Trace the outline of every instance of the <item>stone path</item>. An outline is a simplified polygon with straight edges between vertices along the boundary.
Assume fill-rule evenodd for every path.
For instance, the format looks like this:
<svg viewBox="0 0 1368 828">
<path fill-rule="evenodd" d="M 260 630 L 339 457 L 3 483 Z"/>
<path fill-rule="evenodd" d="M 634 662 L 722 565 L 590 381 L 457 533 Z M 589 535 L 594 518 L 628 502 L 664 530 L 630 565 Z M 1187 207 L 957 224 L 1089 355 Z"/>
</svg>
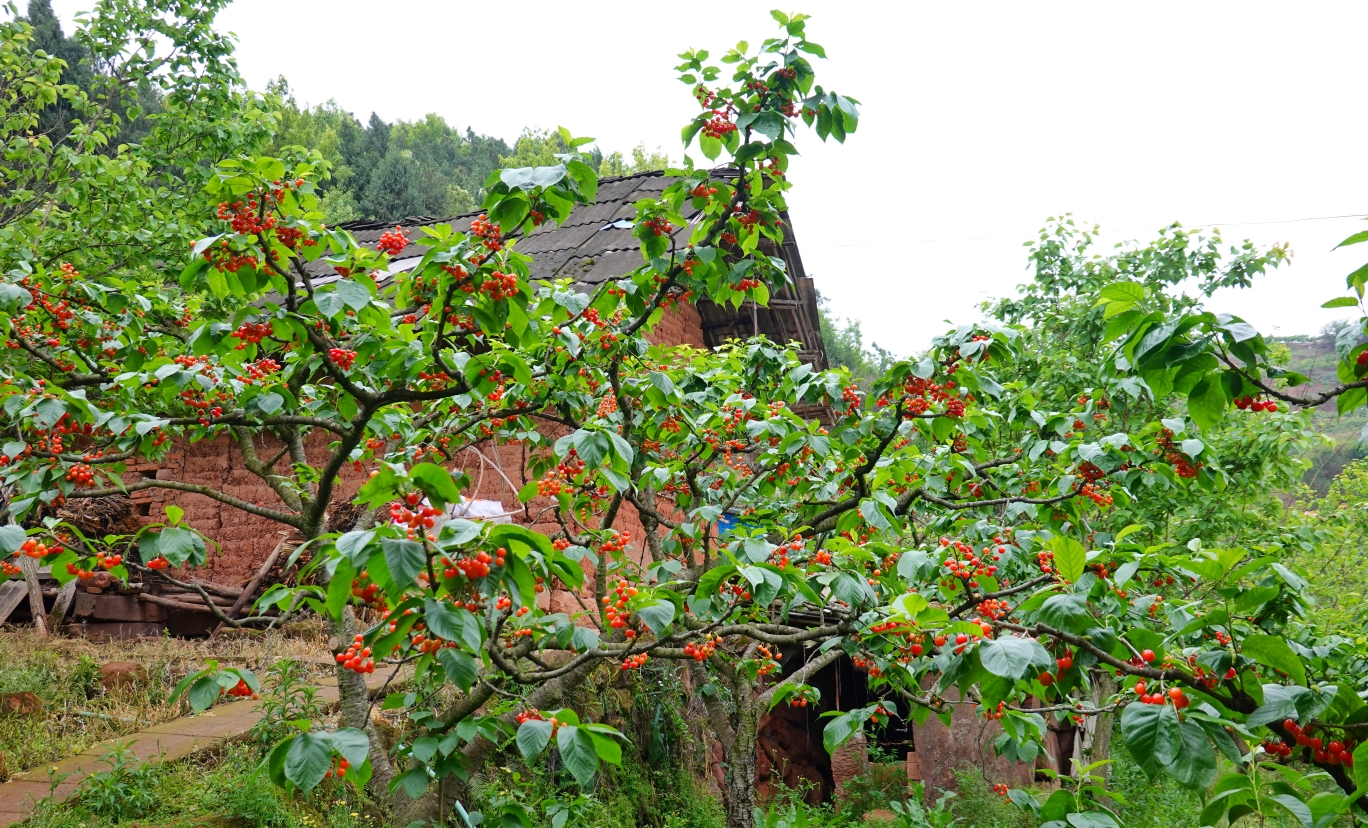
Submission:
<svg viewBox="0 0 1368 828">
<path fill-rule="evenodd" d="M 144 762 L 166 762 L 176 760 L 247 732 L 262 718 L 258 700 L 248 699 L 215 706 L 202 714 L 183 717 L 112 741 L 131 742 L 131 752 Z M 0 785 L 0 828 L 16 824 L 26 819 L 37 802 L 51 795 L 59 800 L 64 800 L 73 794 L 87 774 L 108 769 L 102 759 L 111 743 L 106 741 L 68 759 L 32 769 Z M 319 699 L 331 707 L 337 701 L 338 695 L 335 678 L 330 677 L 320 682 Z M 383 687 L 388 675 L 377 672 L 365 676 L 368 688 L 373 692 Z M 63 778 L 53 792 L 48 774 L 50 769 L 54 778 Z"/>
</svg>

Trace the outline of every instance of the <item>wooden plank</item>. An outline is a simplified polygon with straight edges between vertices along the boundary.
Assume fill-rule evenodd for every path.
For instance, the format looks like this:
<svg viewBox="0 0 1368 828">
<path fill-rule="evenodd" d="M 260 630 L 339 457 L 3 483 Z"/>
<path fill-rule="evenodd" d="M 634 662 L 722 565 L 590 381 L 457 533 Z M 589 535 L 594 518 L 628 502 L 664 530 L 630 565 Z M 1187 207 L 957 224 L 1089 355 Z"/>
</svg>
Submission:
<svg viewBox="0 0 1368 828">
<path fill-rule="evenodd" d="M 48 629 L 57 630 L 61 627 L 70 608 L 77 589 L 78 581 L 74 578 L 61 588 L 55 600 L 53 609 L 47 619 Z"/>
<path fill-rule="evenodd" d="M 21 580 L 8 580 L 0 584 L 0 623 L 4 623 L 27 595 L 27 587 L 25 582 Z"/>
</svg>

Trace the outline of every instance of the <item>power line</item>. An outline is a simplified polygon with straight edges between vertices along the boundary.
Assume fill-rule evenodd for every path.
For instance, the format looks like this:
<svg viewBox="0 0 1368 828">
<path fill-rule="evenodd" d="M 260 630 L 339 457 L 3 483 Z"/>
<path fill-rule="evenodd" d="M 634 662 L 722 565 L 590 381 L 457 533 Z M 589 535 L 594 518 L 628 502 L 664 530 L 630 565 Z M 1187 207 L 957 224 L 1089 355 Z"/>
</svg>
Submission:
<svg viewBox="0 0 1368 828">
<path fill-rule="evenodd" d="M 813 250 L 858 247 L 907 246 L 912 245 L 960 242 L 987 241 L 1028 241 L 1020 236 L 994 236 L 990 237 L 961 237 L 897 241 L 891 242 L 871 242 L 813 246 L 809 246 L 804 249 Z M 1211 227 L 1227 227 L 1260 226 L 1344 219 L 1359 219 L 1364 218 L 1363 214 L 1350 214 L 1346 215 L 1307 217 L 1266 221 L 1242 222 L 1211 222 L 1186 225 L 1187 229 Z M 1104 234 L 1152 232 L 1162 228 L 1147 227 L 1099 231 Z"/>
</svg>

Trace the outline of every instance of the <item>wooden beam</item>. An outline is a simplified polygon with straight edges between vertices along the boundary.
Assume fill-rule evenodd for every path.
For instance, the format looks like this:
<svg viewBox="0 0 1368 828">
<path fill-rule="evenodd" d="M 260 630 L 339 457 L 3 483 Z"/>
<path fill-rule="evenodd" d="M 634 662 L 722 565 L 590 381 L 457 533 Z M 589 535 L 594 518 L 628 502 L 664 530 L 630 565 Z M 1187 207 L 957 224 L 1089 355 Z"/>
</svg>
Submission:
<svg viewBox="0 0 1368 828">
<path fill-rule="evenodd" d="M 60 629 L 65 620 L 66 615 L 72 604 L 78 585 L 77 579 L 73 579 L 62 587 L 57 593 L 52 611 L 47 618 L 48 628 L 55 631 Z"/>
<path fill-rule="evenodd" d="M 202 603 L 198 604 L 192 604 L 174 600 L 156 595 L 142 593 L 137 595 L 137 599 L 150 603 L 165 607 L 187 611 L 205 613 L 212 613 L 211 609 Z"/>
</svg>

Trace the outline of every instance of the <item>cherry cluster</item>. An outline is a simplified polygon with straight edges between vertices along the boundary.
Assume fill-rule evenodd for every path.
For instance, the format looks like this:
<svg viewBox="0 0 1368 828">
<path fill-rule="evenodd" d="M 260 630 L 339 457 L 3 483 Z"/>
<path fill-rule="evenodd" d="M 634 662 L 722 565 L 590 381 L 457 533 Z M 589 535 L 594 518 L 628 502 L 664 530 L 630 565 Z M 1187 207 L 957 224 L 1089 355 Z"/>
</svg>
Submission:
<svg viewBox="0 0 1368 828">
<path fill-rule="evenodd" d="M 33 538 L 29 538 L 21 545 L 20 550 L 27 557 L 38 559 L 42 558 L 50 554 L 54 555 L 59 554 L 64 550 L 60 545 L 54 545 L 50 547 L 38 540 Z"/>
<path fill-rule="evenodd" d="M 602 543 L 599 547 L 599 552 L 605 556 L 624 552 L 628 545 L 630 540 L 630 532 L 624 532 L 620 533 L 612 529 L 612 537 Z"/>
<path fill-rule="evenodd" d="M 621 669 L 626 670 L 631 670 L 638 669 L 646 663 L 649 657 L 646 653 L 641 653 L 625 658 L 621 665 Z"/>
<path fill-rule="evenodd" d="M 486 293 L 493 301 L 500 301 L 515 296 L 518 292 L 516 275 L 503 273 L 496 271 L 485 278 L 480 287 L 481 292 Z"/>
<path fill-rule="evenodd" d="M 351 369 L 357 355 L 355 351 L 335 347 L 330 349 L 328 353 L 331 360 L 342 370 L 347 371 Z"/>
<path fill-rule="evenodd" d="M 976 554 L 973 547 L 961 541 L 952 541 L 944 537 L 940 539 L 941 546 L 949 553 L 953 544 L 953 553 L 966 556 L 961 559 L 952 554 L 942 561 L 942 566 L 948 570 L 948 577 L 942 582 L 948 586 L 954 577 L 966 582 L 973 589 L 979 586 L 978 578 L 995 576 L 998 569 L 995 562 L 999 561 L 1001 556 L 1006 550 L 1004 546 L 982 548 L 981 555 Z"/>
<path fill-rule="evenodd" d="M 704 661 L 715 652 L 718 641 L 710 632 L 701 643 L 697 644 L 690 642 L 686 643 L 683 649 L 686 655 L 698 662 Z"/>
<path fill-rule="evenodd" d="M 272 328 L 270 324 L 262 323 L 245 322 L 236 330 L 230 334 L 230 338 L 235 338 L 242 341 L 235 348 L 241 350 L 246 348 L 248 344 L 257 344 L 264 338 L 271 334 Z"/>
<path fill-rule="evenodd" d="M 364 645 L 364 637 L 358 634 L 345 652 L 336 655 L 336 661 L 346 669 L 363 674 L 374 672 L 374 661 L 371 655 L 371 650 Z"/>
<path fill-rule="evenodd" d="M 257 380 L 263 379 L 270 375 L 280 371 L 282 366 L 274 360 L 269 358 L 264 358 L 254 363 L 249 363 L 244 366 L 246 374 L 238 376 L 238 381 L 251 385 Z"/>
<path fill-rule="evenodd" d="M 1280 410 L 1277 401 L 1258 399 L 1250 396 L 1246 396 L 1237 399 L 1233 402 L 1238 410 L 1249 410 L 1255 412 L 1261 412 L 1274 413 Z"/>
<path fill-rule="evenodd" d="M 1142 703 L 1153 705 L 1162 705 L 1171 702 L 1177 710 L 1181 710 L 1187 707 L 1191 702 L 1180 687 L 1170 687 L 1166 694 L 1162 692 L 1147 693 L 1147 686 L 1144 680 L 1139 680 L 1134 687 L 1134 691 Z"/>
<path fill-rule="evenodd" d="M 352 582 L 352 595 L 365 604 L 373 606 L 380 604 L 379 586 L 370 580 L 368 570 L 362 570 Z"/>
<path fill-rule="evenodd" d="M 764 644 L 759 644 L 757 647 L 757 654 L 761 662 L 757 672 L 757 676 L 765 676 L 780 669 L 778 662 L 782 657 L 782 652 L 772 651 Z"/>
<path fill-rule="evenodd" d="M 323 774 L 325 779 L 335 776 L 338 778 L 344 777 L 351 764 L 345 758 L 337 757 L 335 764 Z"/>
<path fill-rule="evenodd" d="M 480 239 L 484 247 L 491 252 L 496 252 L 503 247 L 500 228 L 488 221 L 486 214 L 482 214 L 473 221 L 470 227 L 470 233 Z"/>
<path fill-rule="evenodd" d="M 396 501 L 390 505 L 390 519 L 393 523 L 405 526 L 411 533 L 433 528 L 435 524 L 435 518 L 441 514 L 441 510 L 426 504 L 422 504 L 422 495 L 417 492 L 412 492 L 407 495 L 402 503 Z"/>
<path fill-rule="evenodd" d="M 121 555 L 116 553 L 107 553 L 103 550 L 97 552 L 95 556 L 97 566 L 106 570 L 110 570 L 122 564 L 123 559 Z"/>
<path fill-rule="evenodd" d="M 1166 428 L 1157 436 L 1156 441 L 1158 447 L 1154 453 L 1164 455 L 1165 460 L 1173 466 L 1174 471 L 1179 477 L 1187 479 L 1195 478 L 1198 470 L 1202 467 L 1201 463 L 1193 464 L 1187 456 L 1174 448 L 1172 440 L 1173 432 Z"/>
<path fill-rule="evenodd" d="M 408 237 L 400 227 L 396 226 L 394 230 L 385 232 L 381 235 L 377 244 L 377 249 L 381 252 L 391 255 L 397 255 L 403 251 L 408 244 Z"/>
<path fill-rule="evenodd" d="M 224 688 L 220 690 L 220 696 L 226 695 L 241 698 L 259 698 L 258 694 L 255 693 L 245 681 L 240 679 L 238 683 L 230 688 Z"/>
<path fill-rule="evenodd" d="M 147 562 L 147 568 L 155 570 L 163 570 L 169 567 L 169 561 L 163 556 L 159 556 Z"/>
<path fill-rule="evenodd" d="M 1352 767 L 1354 742 L 1350 739 L 1325 742 L 1322 738 L 1310 735 L 1311 727 L 1303 728 L 1294 720 L 1289 718 L 1283 722 L 1284 729 L 1292 736 L 1297 746 L 1310 748 L 1316 761 L 1325 764 L 1341 764 Z M 1286 748 L 1290 754 L 1290 748 Z"/>
<path fill-rule="evenodd" d="M 491 565 L 501 567 L 505 565 L 506 549 L 502 548 L 497 549 L 495 557 L 482 550 L 478 552 L 473 556 L 460 558 L 453 562 L 447 557 L 440 558 L 444 568 L 444 577 L 449 579 L 457 577 L 458 571 L 470 580 L 476 580 L 488 576 L 491 570 Z"/>
<path fill-rule="evenodd" d="M 638 594 L 638 589 L 630 586 L 626 580 L 620 580 L 615 589 L 617 597 L 615 603 L 611 596 L 604 596 L 602 602 L 605 608 L 604 613 L 609 620 L 609 626 L 614 629 L 623 629 L 627 626 L 628 614 L 625 609 L 630 599 Z M 635 637 L 637 631 L 628 629 L 623 634 L 629 638 Z"/>
</svg>

